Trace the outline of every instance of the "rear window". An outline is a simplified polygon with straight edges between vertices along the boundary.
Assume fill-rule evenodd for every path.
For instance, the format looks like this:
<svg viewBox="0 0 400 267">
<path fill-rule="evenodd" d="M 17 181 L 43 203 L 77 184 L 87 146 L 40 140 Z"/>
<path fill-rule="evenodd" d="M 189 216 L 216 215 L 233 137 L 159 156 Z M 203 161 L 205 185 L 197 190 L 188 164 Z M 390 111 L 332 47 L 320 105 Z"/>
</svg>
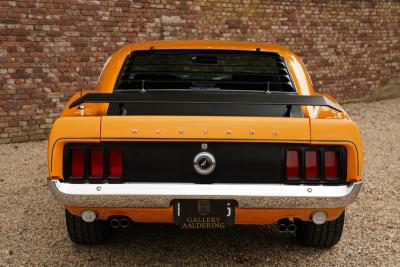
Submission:
<svg viewBox="0 0 400 267">
<path fill-rule="evenodd" d="M 127 57 L 119 75 L 114 91 L 125 91 L 143 89 L 193 89 L 198 90 L 205 89 L 246 90 L 256 90 L 276 92 L 296 92 L 293 82 L 285 62 L 283 58 L 277 53 L 263 52 L 212 50 L 148 50 L 144 51 L 135 51 Z"/>
</svg>

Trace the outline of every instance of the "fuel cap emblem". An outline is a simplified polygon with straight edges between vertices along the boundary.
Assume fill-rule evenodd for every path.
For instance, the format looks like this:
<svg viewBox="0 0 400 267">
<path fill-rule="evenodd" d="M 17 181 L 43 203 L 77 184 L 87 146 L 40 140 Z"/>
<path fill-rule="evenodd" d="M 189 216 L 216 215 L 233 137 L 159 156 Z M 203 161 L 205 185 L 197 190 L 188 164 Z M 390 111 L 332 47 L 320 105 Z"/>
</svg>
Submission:
<svg viewBox="0 0 400 267">
<path fill-rule="evenodd" d="M 215 168 L 216 164 L 216 162 L 215 158 L 211 153 L 207 152 L 201 152 L 195 156 L 193 163 L 194 168 L 196 172 L 202 175 L 207 175 L 212 173 Z"/>
</svg>

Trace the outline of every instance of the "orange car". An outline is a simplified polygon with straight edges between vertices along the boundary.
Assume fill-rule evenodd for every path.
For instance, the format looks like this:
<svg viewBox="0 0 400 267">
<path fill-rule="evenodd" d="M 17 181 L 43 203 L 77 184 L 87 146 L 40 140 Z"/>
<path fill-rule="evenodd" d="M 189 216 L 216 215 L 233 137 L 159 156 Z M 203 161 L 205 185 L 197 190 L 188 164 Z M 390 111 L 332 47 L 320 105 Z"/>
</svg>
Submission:
<svg viewBox="0 0 400 267">
<path fill-rule="evenodd" d="M 359 129 L 333 97 L 315 93 L 309 76 L 301 59 L 289 50 L 279 46 L 259 43 L 208 41 L 162 41 L 138 43 L 125 46 L 109 58 L 100 76 L 96 89 L 77 92 L 69 101 L 61 115 L 55 122 L 50 133 L 48 146 L 49 186 L 56 199 L 65 206 L 67 230 L 72 241 L 81 244 L 99 244 L 110 238 L 112 228 L 125 228 L 135 223 L 148 222 L 173 223 L 185 228 L 223 228 L 238 224 L 277 224 L 279 231 L 295 233 L 297 240 L 304 245 L 323 247 L 334 245 L 339 241 L 343 229 L 346 207 L 354 201 L 361 187 L 362 158 L 362 144 Z"/>
</svg>

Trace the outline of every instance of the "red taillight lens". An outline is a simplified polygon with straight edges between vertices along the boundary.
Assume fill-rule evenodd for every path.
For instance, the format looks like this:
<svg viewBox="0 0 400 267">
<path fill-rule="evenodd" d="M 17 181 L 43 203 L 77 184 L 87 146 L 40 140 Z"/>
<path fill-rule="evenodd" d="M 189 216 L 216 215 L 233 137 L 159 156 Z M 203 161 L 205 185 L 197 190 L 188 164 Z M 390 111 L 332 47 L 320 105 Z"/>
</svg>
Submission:
<svg viewBox="0 0 400 267">
<path fill-rule="evenodd" d="M 110 149 L 109 156 L 109 174 L 110 178 L 119 178 L 122 176 L 123 170 L 123 150 L 121 149 Z"/>
<path fill-rule="evenodd" d="M 84 167 L 85 157 L 85 153 L 84 149 L 72 149 L 71 154 L 71 177 L 74 178 L 83 178 L 85 169 Z"/>
<path fill-rule="evenodd" d="M 286 155 L 286 175 L 289 181 L 290 180 L 298 180 L 300 176 L 299 159 L 299 151 L 295 150 L 287 150 Z"/>
<path fill-rule="evenodd" d="M 103 149 L 92 149 L 91 152 L 91 171 L 90 176 L 93 177 L 103 177 L 104 169 L 103 163 L 104 153 Z"/>
<path fill-rule="evenodd" d="M 317 180 L 319 179 L 318 162 L 318 152 L 316 151 L 306 151 L 305 154 L 305 169 L 306 167 L 305 174 L 307 179 L 310 180 Z"/>
<path fill-rule="evenodd" d="M 338 179 L 338 151 L 329 151 L 329 150 L 324 152 L 324 161 L 325 175 L 325 179 L 328 180 L 334 180 Z"/>
</svg>

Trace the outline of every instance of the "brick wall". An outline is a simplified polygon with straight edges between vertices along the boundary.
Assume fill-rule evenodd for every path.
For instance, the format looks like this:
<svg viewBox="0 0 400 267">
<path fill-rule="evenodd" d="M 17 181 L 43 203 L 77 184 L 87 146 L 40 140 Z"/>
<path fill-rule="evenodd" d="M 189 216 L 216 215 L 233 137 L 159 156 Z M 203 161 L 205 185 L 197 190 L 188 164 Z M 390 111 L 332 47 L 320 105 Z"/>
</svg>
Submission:
<svg viewBox="0 0 400 267">
<path fill-rule="evenodd" d="M 94 88 L 102 66 L 109 55 L 128 42 L 156 39 L 219 39 L 261 41 L 278 43 L 290 48 L 302 56 L 310 72 L 317 90 L 330 93 L 342 100 L 371 99 L 395 93 L 399 88 L 400 52 L 400 1 L 288 1 L 224 0 L 174 1 L 158 0 L 136 1 L 66 1 L 62 0 L 18 1 L 6 1 L 0 0 L 0 143 L 45 139 L 53 121 L 73 92 L 82 88 Z"/>
</svg>

